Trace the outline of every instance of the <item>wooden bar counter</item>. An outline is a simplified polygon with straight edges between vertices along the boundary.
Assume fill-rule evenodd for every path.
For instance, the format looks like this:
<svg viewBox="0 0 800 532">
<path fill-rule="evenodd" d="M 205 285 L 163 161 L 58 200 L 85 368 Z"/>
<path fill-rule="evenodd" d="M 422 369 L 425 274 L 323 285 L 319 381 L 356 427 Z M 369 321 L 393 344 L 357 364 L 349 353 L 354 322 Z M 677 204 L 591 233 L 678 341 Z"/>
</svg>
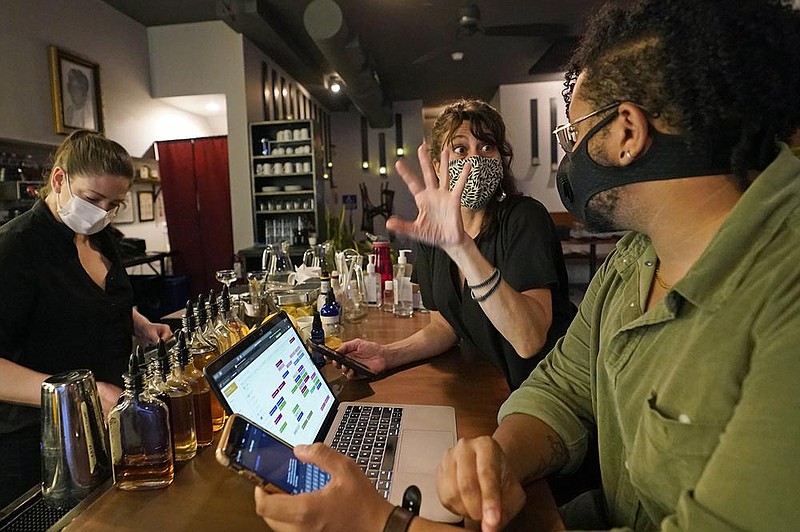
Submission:
<svg viewBox="0 0 800 532">
<path fill-rule="evenodd" d="M 177 465 L 174 483 L 166 489 L 136 492 L 127 492 L 111 487 L 85 508 L 63 529 L 70 532 L 147 530 L 213 532 L 267 529 L 266 524 L 254 513 L 253 484 L 221 467 L 214 458 L 215 445 L 200 450 L 194 459 Z M 347 380 L 330 364 L 323 369 L 323 374 L 340 400 L 449 405 L 455 408 L 458 434 L 460 438 L 491 434 L 496 427 L 496 412 L 509 392 L 505 379 L 494 366 L 481 356 L 468 354 L 459 349 L 453 349 L 444 354 L 372 382 Z M 427 324 L 430 314 L 416 314 L 410 318 L 396 318 L 390 313 L 371 308 L 368 317 L 359 324 L 344 323 L 344 338 L 358 337 L 385 343 L 406 337 Z M 546 484 L 540 482 L 529 487 L 529 518 L 523 530 L 559 530 L 560 520 Z"/>
</svg>

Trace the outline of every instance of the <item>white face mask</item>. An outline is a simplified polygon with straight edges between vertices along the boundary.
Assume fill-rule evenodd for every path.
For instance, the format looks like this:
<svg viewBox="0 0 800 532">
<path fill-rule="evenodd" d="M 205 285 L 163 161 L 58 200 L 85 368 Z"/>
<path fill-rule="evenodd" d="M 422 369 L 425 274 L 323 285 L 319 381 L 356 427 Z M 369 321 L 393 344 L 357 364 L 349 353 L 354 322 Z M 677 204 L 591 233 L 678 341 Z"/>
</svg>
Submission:
<svg viewBox="0 0 800 532">
<path fill-rule="evenodd" d="M 455 188 L 456 182 L 467 162 L 471 163 L 471 170 L 461 197 L 461 206 L 475 210 L 483 208 L 495 193 L 503 177 L 502 163 L 500 159 L 472 155 L 468 158 L 452 160 L 449 164 L 449 173 L 450 177 L 449 190 Z"/>
<path fill-rule="evenodd" d="M 108 225 L 116 215 L 118 209 L 114 208 L 107 211 L 78 196 L 72 194 L 68 174 L 65 179 L 70 198 L 62 208 L 59 204 L 59 198 L 60 194 L 56 194 L 57 211 L 64 224 L 77 234 L 90 235 L 94 234 L 100 231 Z"/>
</svg>

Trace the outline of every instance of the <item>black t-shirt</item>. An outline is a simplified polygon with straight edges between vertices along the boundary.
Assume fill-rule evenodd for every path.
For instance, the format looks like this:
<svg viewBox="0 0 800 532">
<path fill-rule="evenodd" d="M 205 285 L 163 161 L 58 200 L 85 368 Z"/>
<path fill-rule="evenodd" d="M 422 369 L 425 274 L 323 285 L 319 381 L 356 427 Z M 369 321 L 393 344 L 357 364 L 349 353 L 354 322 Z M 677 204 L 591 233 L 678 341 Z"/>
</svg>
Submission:
<svg viewBox="0 0 800 532">
<path fill-rule="evenodd" d="M 111 263 L 104 290 L 94 283 L 81 264 L 74 243 L 74 233 L 65 225 L 57 221 L 44 202 L 38 201 L 32 209 L 0 227 L 0 356 L 28 368 L 48 374 L 83 368 L 92 369 L 96 380 L 120 384 L 132 346 L 132 318 L 133 292 L 109 228 L 91 236 L 92 241 Z M 40 409 L 0 402 L 0 434 L 39 423 Z"/>
<path fill-rule="evenodd" d="M 556 340 L 563 335 L 575 314 L 575 308 L 569 299 L 569 285 L 560 242 L 553 223 L 545 207 L 537 200 L 524 196 L 509 196 L 499 207 L 497 223 L 493 231 L 480 233 L 474 241 L 485 258 L 499 269 L 504 280 L 518 292 L 545 287 L 551 289 L 553 318 L 545 346 L 538 354 L 530 359 L 521 358 L 510 343 L 498 332 L 481 308 L 471 297 L 465 283 L 460 287 L 457 267 L 442 249 L 421 244 L 415 266 L 424 306 L 429 309 L 439 311 L 459 336 L 488 357 L 502 370 L 512 390 L 516 389 L 528 376 L 537 363 L 551 350 Z"/>
</svg>

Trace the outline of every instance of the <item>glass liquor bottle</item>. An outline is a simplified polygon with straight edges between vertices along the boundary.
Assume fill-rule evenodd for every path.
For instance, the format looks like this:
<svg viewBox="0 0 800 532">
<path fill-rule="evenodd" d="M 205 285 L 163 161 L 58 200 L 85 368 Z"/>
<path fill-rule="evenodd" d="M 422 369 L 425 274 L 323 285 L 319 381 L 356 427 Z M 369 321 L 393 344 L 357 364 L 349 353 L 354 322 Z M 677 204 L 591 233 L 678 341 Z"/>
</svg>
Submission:
<svg viewBox="0 0 800 532">
<path fill-rule="evenodd" d="M 174 453 L 175 444 L 169 409 L 169 396 L 166 389 L 163 377 L 157 358 L 153 356 L 149 361 L 143 354 L 140 364 L 140 370 L 144 377 L 144 385 L 142 393 L 144 396 L 161 401 L 166 405 L 169 413 L 168 420 L 170 423 L 171 447 Z"/>
<path fill-rule="evenodd" d="M 194 365 L 202 375 L 202 369 L 218 356 L 219 352 L 216 346 L 211 343 L 203 334 L 203 325 L 207 319 L 204 297 L 200 296 L 198 300 L 197 313 L 196 317 L 191 310 L 191 302 L 187 302 L 186 315 L 187 315 L 191 334 L 188 338 L 187 346 Z M 221 429 L 224 423 L 225 417 L 224 409 L 215 395 L 210 394 L 211 408 L 211 414 L 213 430 L 215 432 Z"/>
<path fill-rule="evenodd" d="M 140 347 L 132 354 L 129 361 L 128 373 L 124 375 L 125 389 L 123 401 L 114 407 L 109 414 L 109 432 L 112 454 L 113 478 L 118 488 L 126 490 L 138 490 L 163 488 L 172 483 L 174 476 L 174 466 L 167 407 L 163 402 L 144 393 L 144 376 L 141 371 L 140 364 L 143 360 Z"/>
<path fill-rule="evenodd" d="M 226 285 L 222 290 L 222 308 L 223 318 L 232 335 L 233 343 L 237 342 L 246 336 L 250 331 L 246 324 L 239 318 L 237 312 L 232 307 L 229 291 Z"/>
<path fill-rule="evenodd" d="M 212 303 L 214 295 L 213 290 L 211 290 L 208 295 L 208 299 L 202 298 L 198 302 L 198 307 L 202 300 L 203 308 L 202 314 L 198 309 L 198 325 L 205 340 L 216 348 L 218 354 L 223 352 L 225 350 L 224 346 L 221 346 L 215 334 L 213 321 L 215 314 L 212 309 Z"/>
<path fill-rule="evenodd" d="M 220 354 L 228 350 L 232 346 L 230 332 L 224 325 L 219 310 L 219 304 L 213 290 L 209 291 L 208 308 L 208 321 L 206 327 L 207 331 L 206 336 L 213 337 Z"/>
<path fill-rule="evenodd" d="M 184 328 L 178 332 L 175 352 L 182 367 L 185 379 L 189 382 L 193 395 L 193 407 L 195 418 L 195 427 L 198 447 L 205 447 L 211 445 L 213 438 L 213 427 L 211 415 L 211 393 L 209 385 L 194 365 L 190 355 L 186 340 L 188 325 L 188 320 L 185 315 L 182 322 Z"/>
<path fill-rule="evenodd" d="M 158 389 L 165 393 L 167 399 L 166 402 L 169 410 L 172 439 L 174 453 L 176 461 L 184 461 L 193 458 L 196 454 L 197 446 L 192 391 L 190 384 L 178 373 L 177 377 L 170 369 L 167 351 L 163 340 L 159 340 L 154 375 L 154 381 Z"/>
</svg>

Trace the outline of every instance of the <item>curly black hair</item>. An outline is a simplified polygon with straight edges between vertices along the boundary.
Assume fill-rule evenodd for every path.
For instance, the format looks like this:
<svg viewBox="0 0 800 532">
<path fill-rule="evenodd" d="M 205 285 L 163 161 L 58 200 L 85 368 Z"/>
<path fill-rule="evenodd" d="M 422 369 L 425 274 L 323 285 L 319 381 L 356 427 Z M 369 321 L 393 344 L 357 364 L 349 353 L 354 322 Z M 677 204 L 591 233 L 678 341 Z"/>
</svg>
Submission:
<svg viewBox="0 0 800 532">
<path fill-rule="evenodd" d="M 591 104 L 604 105 L 612 101 L 632 101 L 663 119 L 668 126 L 686 137 L 695 149 L 712 149 L 718 153 L 729 154 L 731 169 L 744 189 L 749 183 L 747 171 L 764 169 L 777 155 L 776 140 L 787 140 L 800 125 L 800 105 L 796 102 L 800 91 L 800 13 L 778 0 L 636 0 L 608 3 L 591 19 L 568 68 L 563 95 L 568 108 L 577 77 L 583 70 L 582 94 Z"/>
</svg>

